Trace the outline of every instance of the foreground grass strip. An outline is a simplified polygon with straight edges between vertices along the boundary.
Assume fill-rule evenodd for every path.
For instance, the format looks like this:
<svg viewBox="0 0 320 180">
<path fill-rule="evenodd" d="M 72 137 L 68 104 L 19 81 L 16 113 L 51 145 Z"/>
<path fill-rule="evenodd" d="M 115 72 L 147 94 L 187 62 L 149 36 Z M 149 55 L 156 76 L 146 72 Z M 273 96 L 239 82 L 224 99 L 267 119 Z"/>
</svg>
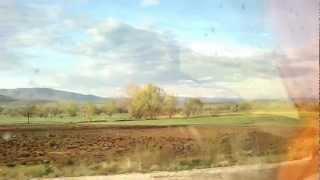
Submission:
<svg viewBox="0 0 320 180">
<path fill-rule="evenodd" d="M 277 163 L 267 164 L 245 165 L 239 166 L 223 167 L 217 168 L 197 169 L 185 171 L 171 172 L 156 172 L 143 174 L 141 173 L 137 173 L 117 175 L 103 176 L 94 176 L 74 177 L 46 178 L 35 178 L 32 180 L 116 180 L 120 179 L 133 180 L 174 180 L 178 179 L 189 180 L 195 179 L 200 180 L 212 179 L 227 180 L 231 180 L 240 178 L 243 179 L 258 179 L 263 180 L 276 179 L 278 174 L 278 169 L 282 167 L 297 167 L 302 170 L 307 167 L 308 163 L 310 163 L 311 158 L 307 158 L 299 160 Z M 315 177 L 318 175 L 312 175 Z M 309 177 L 310 179 L 313 177 Z"/>
</svg>

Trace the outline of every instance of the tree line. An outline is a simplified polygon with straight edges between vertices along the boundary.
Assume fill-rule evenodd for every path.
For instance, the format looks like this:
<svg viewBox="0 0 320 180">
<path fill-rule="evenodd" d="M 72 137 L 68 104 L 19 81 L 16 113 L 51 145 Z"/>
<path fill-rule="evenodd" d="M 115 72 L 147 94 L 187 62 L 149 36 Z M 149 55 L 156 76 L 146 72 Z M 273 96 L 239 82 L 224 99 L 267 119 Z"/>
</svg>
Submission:
<svg viewBox="0 0 320 180">
<path fill-rule="evenodd" d="M 10 107 L 0 107 L 0 114 L 8 116 L 22 116 L 30 118 L 31 117 L 40 117 L 44 118 L 57 117 L 63 118 L 66 117 L 70 117 L 83 116 L 87 118 L 85 119 L 91 120 L 94 115 L 100 115 L 104 114 L 110 116 L 114 114 L 123 112 L 122 108 L 117 106 L 115 101 L 111 100 L 111 101 L 104 103 L 106 104 L 98 105 L 90 103 L 85 104 L 81 104 L 73 102 L 59 102 L 55 103 L 37 104 L 25 105 Z"/>
<path fill-rule="evenodd" d="M 178 114 L 182 115 L 187 117 L 199 115 L 201 114 L 204 106 L 204 103 L 198 98 L 189 98 L 185 101 L 183 105 L 179 105 L 179 101 L 177 97 L 164 91 L 164 90 L 157 86 L 150 84 L 141 87 L 133 85 L 129 86 L 127 90 L 127 93 L 129 97 L 128 108 L 129 115 L 133 118 L 138 119 L 144 118 L 145 119 L 155 119 L 160 116 L 167 116 L 169 119 Z"/>
<path fill-rule="evenodd" d="M 111 100 L 101 104 L 95 104 L 89 103 L 85 104 L 81 104 L 73 102 L 62 102 L 32 105 L 11 107 L 0 107 L 0 114 L 12 116 L 23 116 L 28 118 L 37 116 L 38 117 L 61 117 L 59 118 L 81 116 L 90 121 L 92 120 L 93 116 L 102 115 L 111 116 L 116 113 L 128 113 L 131 119 L 155 119 L 161 117 L 171 118 L 175 116 L 180 116 L 189 117 L 203 115 L 213 115 L 222 112 L 236 112 L 250 109 L 250 105 L 245 103 L 243 104 L 232 104 L 212 105 L 203 103 L 200 98 L 189 98 L 184 101 L 179 103 L 179 99 L 176 96 L 166 92 L 161 88 L 152 84 L 148 84 L 143 86 L 131 85 L 127 87 L 127 98 L 119 100 Z"/>
</svg>

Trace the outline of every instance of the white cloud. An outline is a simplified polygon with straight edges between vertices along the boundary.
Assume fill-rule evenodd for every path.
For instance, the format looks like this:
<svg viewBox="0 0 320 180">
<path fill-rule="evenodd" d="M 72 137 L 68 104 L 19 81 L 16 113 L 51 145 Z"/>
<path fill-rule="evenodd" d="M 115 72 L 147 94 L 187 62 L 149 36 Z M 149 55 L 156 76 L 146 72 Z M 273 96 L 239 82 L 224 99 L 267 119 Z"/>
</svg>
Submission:
<svg viewBox="0 0 320 180">
<path fill-rule="evenodd" d="M 107 96 L 121 95 L 120 89 L 131 83 L 143 84 L 148 83 L 154 83 L 163 87 L 174 94 L 184 96 L 224 96 L 235 97 L 242 96 L 247 98 L 254 97 L 271 97 L 275 95 L 283 96 L 282 84 L 278 82 L 279 75 L 273 60 L 268 51 L 263 49 L 248 47 L 239 47 L 224 43 L 199 41 L 184 45 L 176 41 L 173 37 L 161 32 L 159 29 L 143 28 L 123 23 L 113 19 L 109 19 L 101 23 L 80 25 L 81 21 L 57 16 L 53 13 L 40 13 L 42 9 L 34 5 L 32 9 L 25 7 L 20 8 L 25 12 L 15 9 L 15 5 L 9 5 L 12 9 L 6 13 L 8 17 L 0 17 L 0 38 L 1 42 L 0 47 L 0 70 L 3 74 L 5 69 L 11 69 L 10 73 L 5 72 L 7 76 L 0 76 L 2 86 L 15 87 L 37 86 L 48 87 Z M 77 64 L 67 71 L 41 72 L 40 76 L 29 75 L 26 70 L 22 73 L 16 73 L 16 67 L 26 67 L 25 63 L 28 58 L 21 52 L 27 47 L 41 46 L 38 50 L 34 49 L 34 55 L 40 54 L 41 48 L 51 50 L 57 47 L 56 51 L 68 49 L 68 43 L 74 47 L 74 51 L 63 51 L 70 57 L 76 59 Z M 77 43 L 73 44 L 72 40 L 67 38 L 69 34 L 73 35 L 79 32 L 85 40 L 81 41 L 75 36 Z M 157 5 L 161 1 L 150 1 L 144 1 L 144 6 Z M 256 89 L 250 82 L 258 84 Z M 268 84 L 268 88 L 263 89 L 264 84 Z M 20 78 L 17 74 L 24 74 Z M 54 66 L 53 63 L 46 66 Z M 33 67 L 29 67 L 30 73 Z"/>
<path fill-rule="evenodd" d="M 282 58 L 277 61 L 280 63 L 279 69 L 283 78 L 283 82 L 286 84 L 287 90 L 291 97 L 291 98 L 308 97 L 312 97 L 316 99 L 319 99 L 319 41 L 318 9 L 319 5 L 319 1 L 282 0 L 281 2 L 277 0 L 271 0 L 267 2 L 266 14 L 268 27 L 272 30 L 276 40 L 278 41 L 279 50 L 284 54 Z"/>
<path fill-rule="evenodd" d="M 160 83 L 164 82 L 167 83 L 174 82 L 180 79 L 188 79 L 179 69 L 180 55 L 180 46 L 173 40 L 160 33 L 132 26 L 110 19 L 105 21 L 92 27 L 88 30 L 88 37 L 89 41 L 81 45 L 77 51 L 81 55 L 85 55 L 89 59 L 85 61 L 99 65 L 95 67 L 95 72 L 104 71 L 109 73 L 110 84 L 119 84 L 118 78 L 123 79 L 122 83 L 133 81 L 137 83 L 142 83 L 155 82 Z"/>
<path fill-rule="evenodd" d="M 160 0 L 142 0 L 141 3 L 142 6 L 144 7 L 151 6 L 155 6 L 160 4 Z"/>
<path fill-rule="evenodd" d="M 0 68 L 4 66 L 7 70 L 13 69 L 10 67 L 17 67 L 21 68 L 27 66 L 29 63 L 24 63 L 34 55 L 26 53 L 26 49 L 31 49 L 34 47 L 53 47 L 54 45 L 61 44 L 66 38 L 61 36 L 61 32 L 57 31 L 57 29 L 64 29 L 59 24 L 57 25 L 58 20 L 63 19 L 62 10 L 59 6 L 54 5 L 50 6 L 40 2 L 41 1 L 24 3 L 19 3 L 14 0 L 10 1 L 0 1 L 0 42 L 1 40 L 0 49 Z"/>
<path fill-rule="evenodd" d="M 190 97 L 206 97 L 219 98 L 223 97 L 230 98 L 240 98 L 240 96 L 235 92 L 234 92 L 230 89 L 225 88 L 223 87 L 211 86 L 199 85 L 195 86 L 191 86 L 188 84 L 177 84 L 175 85 L 164 85 L 163 88 L 170 94 L 177 95 L 175 96 Z"/>
<path fill-rule="evenodd" d="M 271 79 L 266 79 L 254 77 L 249 77 L 249 78 L 242 81 L 234 82 L 224 82 L 216 83 L 219 85 L 227 88 L 236 93 L 240 97 L 244 99 L 260 99 L 258 98 L 266 99 L 270 99 L 268 98 L 274 99 L 278 98 L 285 99 L 289 99 L 288 94 L 286 90 L 286 87 L 281 78 L 282 77 L 279 77 Z"/>
<path fill-rule="evenodd" d="M 34 86 L 49 87 L 106 96 L 111 96 L 124 94 L 118 90 L 131 83 L 143 84 L 148 83 L 154 83 L 163 87 L 170 92 L 182 96 L 208 96 L 217 97 L 222 96 L 235 97 L 239 97 L 244 88 L 239 92 L 231 85 L 240 83 L 253 77 L 273 79 L 277 75 L 271 62 L 265 59 L 269 57 L 262 56 L 260 51 L 255 49 L 247 49 L 244 54 L 239 54 L 245 50 L 235 48 L 230 55 L 230 47 L 226 45 L 227 49 L 222 53 L 218 55 L 214 54 L 210 54 L 211 43 L 194 43 L 200 46 L 192 46 L 184 47 L 175 40 L 163 33 L 129 25 L 112 19 L 108 19 L 101 23 L 95 24 L 86 30 L 87 35 L 86 40 L 77 48 L 72 52 L 72 56 L 77 59 L 77 63 L 74 68 L 66 72 L 52 72 L 42 73 L 41 76 L 33 77 L 27 86 Z M 51 40 L 45 37 L 38 39 L 33 34 L 42 33 L 35 30 L 34 33 L 29 35 L 19 34 L 21 36 L 16 36 L 16 43 L 21 45 L 44 44 L 49 44 Z M 218 82 L 225 82 L 228 84 L 222 85 Z M 215 48 L 220 47 L 215 44 Z"/>
<path fill-rule="evenodd" d="M 210 41 L 211 42 L 205 41 L 196 41 L 189 43 L 189 47 L 193 52 L 206 56 L 212 56 L 216 57 L 218 56 L 232 58 L 232 57 L 241 58 L 257 56 L 260 56 L 269 52 L 265 49 L 253 47 L 251 47 L 237 46 L 225 43 L 218 43 Z"/>
</svg>

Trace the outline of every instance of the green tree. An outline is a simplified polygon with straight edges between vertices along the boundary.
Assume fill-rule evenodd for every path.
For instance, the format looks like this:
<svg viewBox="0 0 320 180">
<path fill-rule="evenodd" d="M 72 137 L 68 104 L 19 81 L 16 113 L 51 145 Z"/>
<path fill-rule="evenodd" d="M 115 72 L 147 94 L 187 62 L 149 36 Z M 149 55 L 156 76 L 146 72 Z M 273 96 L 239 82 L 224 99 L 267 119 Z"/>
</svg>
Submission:
<svg viewBox="0 0 320 180">
<path fill-rule="evenodd" d="M 196 115 L 201 113 L 202 111 L 203 106 L 203 102 L 198 98 L 191 98 L 187 100 L 184 105 L 184 112 L 187 117 L 190 117 L 192 115 Z"/>
<path fill-rule="evenodd" d="M 7 107 L 2 111 L 2 114 L 10 116 L 13 116 L 11 117 L 16 116 L 23 115 L 22 112 L 22 108 L 14 108 L 16 109 Z"/>
<path fill-rule="evenodd" d="M 132 117 L 137 118 L 146 118 L 153 119 L 157 117 L 157 116 L 161 111 L 165 94 L 163 90 L 160 88 L 151 84 L 147 85 L 140 89 L 140 88 L 135 89 L 135 92 L 131 94 L 131 101 L 129 107 L 129 112 Z"/>
<path fill-rule="evenodd" d="M 49 116 L 51 116 L 55 117 L 63 113 L 62 108 L 60 108 L 60 105 L 56 103 L 49 103 L 51 104 L 47 104 L 46 106 Z"/>
<path fill-rule="evenodd" d="M 43 104 L 39 105 L 41 104 L 39 104 L 35 106 L 35 111 L 34 115 L 41 117 L 48 117 L 49 112 L 48 111 L 45 105 Z"/>
<path fill-rule="evenodd" d="M 167 114 L 170 119 L 176 112 L 177 110 L 177 98 L 175 96 L 167 95 L 166 95 L 164 99 L 164 103 L 163 110 L 165 114 Z"/>
<path fill-rule="evenodd" d="M 93 104 L 89 103 L 87 104 L 82 107 L 82 111 L 86 119 L 86 120 L 91 121 L 92 121 L 94 115 L 96 114 L 97 110 L 96 106 Z"/>
<path fill-rule="evenodd" d="M 104 111 L 107 115 L 112 116 L 115 112 L 116 114 L 118 110 L 116 102 L 113 100 L 108 102 L 104 105 L 103 109 L 103 113 Z"/>
<path fill-rule="evenodd" d="M 4 107 L 0 106 L 0 114 L 2 114 L 4 110 Z"/>
<path fill-rule="evenodd" d="M 77 104 L 73 102 L 68 102 L 70 103 L 65 103 L 64 108 L 64 112 L 70 116 L 73 117 L 77 116 L 77 114 L 79 110 L 79 108 Z"/>
<path fill-rule="evenodd" d="M 29 105 L 25 106 L 20 109 L 21 113 L 21 115 L 22 115 L 27 118 L 27 123 L 30 124 L 30 120 L 33 115 L 36 114 L 36 106 L 34 105 Z"/>
<path fill-rule="evenodd" d="M 250 111 L 252 108 L 251 104 L 248 102 L 245 102 L 241 103 L 238 105 L 237 106 L 236 112 L 241 111 L 239 112 L 243 112 Z"/>
</svg>

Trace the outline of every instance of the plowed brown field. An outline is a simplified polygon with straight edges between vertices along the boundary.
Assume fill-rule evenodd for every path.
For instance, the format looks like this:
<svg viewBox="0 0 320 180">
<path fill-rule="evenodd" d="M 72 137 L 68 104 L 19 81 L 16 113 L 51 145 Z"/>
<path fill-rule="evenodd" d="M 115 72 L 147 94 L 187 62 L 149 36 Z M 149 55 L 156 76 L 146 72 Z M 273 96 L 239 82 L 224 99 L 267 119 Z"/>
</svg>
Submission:
<svg viewBox="0 0 320 180">
<path fill-rule="evenodd" d="M 222 152 L 231 155 L 233 150 L 237 151 L 240 149 L 233 149 L 235 143 L 240 145 L 241 150 L 246 151 L 248 155 L 262 155 L 270 153 L 286 153 L 288 139 L 294 135 L 295 130 L 286 128 L 277 128 L 273 127 L 261 129 L 252 127 L 157 127 L 97 127 L 93 126 L 69 127 L 62 127 L 56 126 L 54 127 L 4 127 L 0 128 L 0 163 L 1 165 L 14 166 L 20 164 L 37 164 L 46 163 L 69 164 L 79 161 L 89 163 L 100 162 L 122 157 L 137 151 L 142 152 L 144 150 L 165 152 L 173 157 L 189 157 L 201 153 L 205 148 L 211 144 L 219 146 Z"/>
</svg>

